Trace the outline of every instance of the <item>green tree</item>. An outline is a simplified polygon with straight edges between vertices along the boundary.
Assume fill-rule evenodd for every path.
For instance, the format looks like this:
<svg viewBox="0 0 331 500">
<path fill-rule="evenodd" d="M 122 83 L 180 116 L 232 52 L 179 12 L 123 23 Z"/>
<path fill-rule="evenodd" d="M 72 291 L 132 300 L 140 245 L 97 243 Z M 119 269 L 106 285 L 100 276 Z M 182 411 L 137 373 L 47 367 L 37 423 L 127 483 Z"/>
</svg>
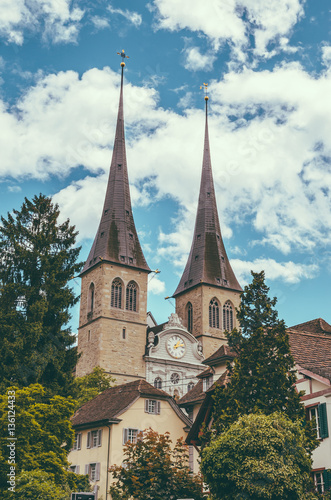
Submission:
<svg viewBox="0 0 331 500">
<path fill-rule="evenodd" d="M 38 470 L 29 472 L 23 471 L 17 478 L 15 492 L 8 493 L 8 500 L 68 500 L 70 497 L 70 491 L 67 486 L 61 487 L 55 483 L 51 475 L 41 471 Z"/>
<path fill-rule="evenodd" d="M 76 408 L 80 407 L 88 401 L 92 399 L 107 389 L 113 386 L 115 379 L 106 373 L 104 369 L 98 366 L 93 369 L 92 372 L 84 376 L 75 378 L 73 386 L 72 395 L 77 402 Z"/>
<path fill-rule="evenodd" d="M 72 398 L 66 398 L 59 396 L 49 396 L 41 385 L 36 384 L 26 388 L 20 389 L 14 387 L 10 388 L 6 394 L 0 396 L 0 435 L 1 439 L 0 458 L 0 486 L 1 498 L 5 498 L 8 491 L 7 474 L 11 472 L 8 460 L 13 460 L 16 478 L 24 472 L 29 472 L 38 470 L 47 473 L 59 487 L 75 489 L 77 480 L 82 477 L 68 471 L 69 465 L 67 458 L 68 453 L 72 446 L 74 434 L 71 424 L 70 419 L 74 412 L 75 402 Z M 11 415 L 10 410 L 15 412 L 15 423 L 9 426 Z M 11 438 L 15 438 L 12 454 L 8 446 L 11 442 Z"/>
<path fill-rule="evenodd" d="M 112 466 L 110 469 L 116 481 L 112 483 L 110 490 L 113 500 L 127 499 L 138 500 L 176 500 L 180 498 L 193 498 L 197 500 L 202 500 L 204 497 L 202 493 L 202 480 L 200 476 L 192 474 L 188 466 L 188 455 L 187 448 L 180 439 L 172 450 L 169 433 L 161 434 L 149 429 L 134 443 L 125 444 L 123 466 Z"/>
<path fill-rule="evenodd" d="M 303 500 L 306 490 L 313 488 L 310 475 L 311 465 L 310 455 L 306 450 L 307 446 L 305 433 L 301 422 L 293 422 L 282 414 L 277 412 L 270 415 L 256 414 L 245 415 L 232 425 L 202 450 L 201 469 L 205 480 L 209 486 L 214 500 L 259 500 Z M 313 493 L 306 498 L 317 498 Z"/>
<path fill-rule="evenodd" d="M 58 223 L 59 213 L 58 205 L 52 203 L 51 199 L 41 194 L 30 201 L 26 198 L 20 210 L 15 209 L 5 218 L 1 216 L 0 237 L 0 328 L 2 338 L 0 348 L 1 365 L 0 370 L 0 389 L 4 390 L 9 385 L 27 386 L 32 383 L 40 383 L 55 393 L 65 395 L 73 379 L 72 373 L 77 361 L 77 351 L 74 347 L 75 337 L 67 326 L 70 316 L 69 310 L 78 300 L 68 282 L 79 271 L 81 264 L 76 262 L 81 248 L 74 248 L 77 233 L 67 220 L 62 223 Z"/>
<path fill-rule="evenodd" d="M 226 388 L 217 387 L 214 396 L 214 407 L 213 416 L 215 421 L 214 428 L 218 434 L 236 420 L 238 416 L 253 413 L 260 411 L 267 415 L 277 411 L 282 412 L 294 421 L 298 419 L 305 421 L 304 407 L 300 400 L 301 394 L 296 392 L 295 385 L 296 378 L 293 358 L 290 352 L 289 340 L 284 321 L 278 319 L 278 315 L 274 307 L 276 303 L 276 298 L 272 299 L 268 297 L 269 288 L 264 283 L 264 271 L 260 273 L 252 273 L 253 279 L 252 283 L 246 287 L 241 295 L 241 303 L 237 312 L 237 316 L 240 326 L 240 330 L 235 329 L 227 334 L 229 346 L 236 351 L 237 355 L 232 365 L 228 365 L 230 380 Z M 310 446 L 315 447 L 317 443 L 313 440 Z"/>
</svg>

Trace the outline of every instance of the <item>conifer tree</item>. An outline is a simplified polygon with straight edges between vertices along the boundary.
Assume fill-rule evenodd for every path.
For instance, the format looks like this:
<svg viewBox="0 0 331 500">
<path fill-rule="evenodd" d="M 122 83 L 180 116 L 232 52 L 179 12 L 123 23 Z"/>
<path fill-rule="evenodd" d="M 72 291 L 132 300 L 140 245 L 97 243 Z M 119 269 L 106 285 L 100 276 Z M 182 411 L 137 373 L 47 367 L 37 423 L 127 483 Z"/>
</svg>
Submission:
<svg viewBox="0 0 331 500">
<path fill-rule="evenodd" d="M 26 198 L 20 210 L 14 210 L 5 217 L 1 217 L 0 236 L 0 331 L 1 338 L 0 349 L 1 362 L 0 369 L 0 388 L 4 389 L 8 385 L 26 386 L 32 383 L 41 383 L 52 391 L 65 395 L 72 380 L 72 373 L 77 361 L 77 352 L 73 346 L 75 339 L 67 325 L 70 318 L 69 310 L 78 300 L 68 282 L 79 271 L 81 264 L 77 263 L 80 248 L 74 247 L 77 233 L 68 220 L 62 223 L 58 223 L 59 213 L 58 205 L 52 203 L 51 199 L 41 194 L 30 201 Z"/>
<path fill-rule="evenodd" d="M 239 330 L 235 329 L 227 334 L 230 347 L 235 350 L 237 355 L 232 366 L 228 365 L 230 380 L 226 388 L 216 388 L 214 396 L 214 418 L 216 422 L 215 429 L 219 432 L 234 422 L 242 415 L 254 413 L 261 411 L 266 415 L 278 411 L 283 413 L 292 421 L 299 419 L 303 421 L 305 417 L 304 407 L 300 400 L 301 394 L 296 392 L 295 385 L 296 378 L 293 358 L 290 352 L 289 340 L 284 321 L 279 319 L 275 308 L 276 298 L 270 299 L 268 295 L 269 288 L 265 285 L 265 276 L 263 271 L 259 273 L 252 272 L 253 280 L 251 284 L 246 286 L 241 296 L 241 303 L 237 312 L 237 316 L 240 326 Z"/>
</svg>

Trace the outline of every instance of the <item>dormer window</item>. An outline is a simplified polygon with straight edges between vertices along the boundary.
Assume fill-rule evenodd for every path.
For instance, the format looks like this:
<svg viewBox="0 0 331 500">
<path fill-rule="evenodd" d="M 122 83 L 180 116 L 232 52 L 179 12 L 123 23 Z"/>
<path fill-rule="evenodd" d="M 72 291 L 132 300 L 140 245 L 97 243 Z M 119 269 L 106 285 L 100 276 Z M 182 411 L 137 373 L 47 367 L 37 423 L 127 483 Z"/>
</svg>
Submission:
<svg viewBox="0 0 331 500">
<path fill-rule="evenodd" d="M 213 376 L 212 374 L 207 377 L 203 379 L 203 391 L 205 392 L 212 386 L 213 382 Z"/>
</svg>

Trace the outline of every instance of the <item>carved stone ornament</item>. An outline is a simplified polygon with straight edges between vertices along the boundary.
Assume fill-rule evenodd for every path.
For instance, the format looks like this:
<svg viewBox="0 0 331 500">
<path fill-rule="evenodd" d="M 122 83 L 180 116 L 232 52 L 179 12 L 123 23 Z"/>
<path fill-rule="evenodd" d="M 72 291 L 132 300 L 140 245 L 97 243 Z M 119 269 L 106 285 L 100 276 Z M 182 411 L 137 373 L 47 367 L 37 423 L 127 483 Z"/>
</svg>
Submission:
<svg viewBox="0 0 331 500">
<path fill-rule="evenodd" d="M 148 337 L 148 348 L 154 347 L 155 336 L 154 332 L 150 331 L 152 332 L 149 332 Z"/>
<path fill-rule="evenodd" d="M 202 355 L 203 355 L 203 346 L 201 341 L 198 341 L 198 345 L 197 349 L 199 354 Z"/>
<path fill-rule="evenodd" d="M 181 320 L 177 314 L 176 313 L 172 313 L 169 317 L 169 319 L 168 323 L 164 326 L 164 330 L 168 329 L 177 328 L 185 329 L 184 325 L 183 325 Z"/>
</svg>

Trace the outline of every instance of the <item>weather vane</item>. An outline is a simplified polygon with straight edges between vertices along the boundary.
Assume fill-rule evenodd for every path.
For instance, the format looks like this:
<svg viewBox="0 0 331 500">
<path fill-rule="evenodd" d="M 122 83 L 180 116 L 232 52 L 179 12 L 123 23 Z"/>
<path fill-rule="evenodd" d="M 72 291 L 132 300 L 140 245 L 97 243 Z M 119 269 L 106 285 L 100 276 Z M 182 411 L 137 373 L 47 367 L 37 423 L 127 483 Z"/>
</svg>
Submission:
<svg viewBox="0 0 331 500">
<path fill-rule="evenodd" d="M 125 66 L 124 60 L 125 58 L 129 58 L 130 57 L 126 55 L 124 49 L 120 52 L 117 52 L 117 54 L 121 56 L 122 60 L 121 65 L 122 67 Z"/>
<path fill-rule="evenodd" d="M 205 95 L 205 100 L 208 100 L 209 99 L 207 94 L 208 92 L 208 83 L 203 83 L 201 87 L 200 85 L 200 89 L 204 89 Z"/>
</svg>

